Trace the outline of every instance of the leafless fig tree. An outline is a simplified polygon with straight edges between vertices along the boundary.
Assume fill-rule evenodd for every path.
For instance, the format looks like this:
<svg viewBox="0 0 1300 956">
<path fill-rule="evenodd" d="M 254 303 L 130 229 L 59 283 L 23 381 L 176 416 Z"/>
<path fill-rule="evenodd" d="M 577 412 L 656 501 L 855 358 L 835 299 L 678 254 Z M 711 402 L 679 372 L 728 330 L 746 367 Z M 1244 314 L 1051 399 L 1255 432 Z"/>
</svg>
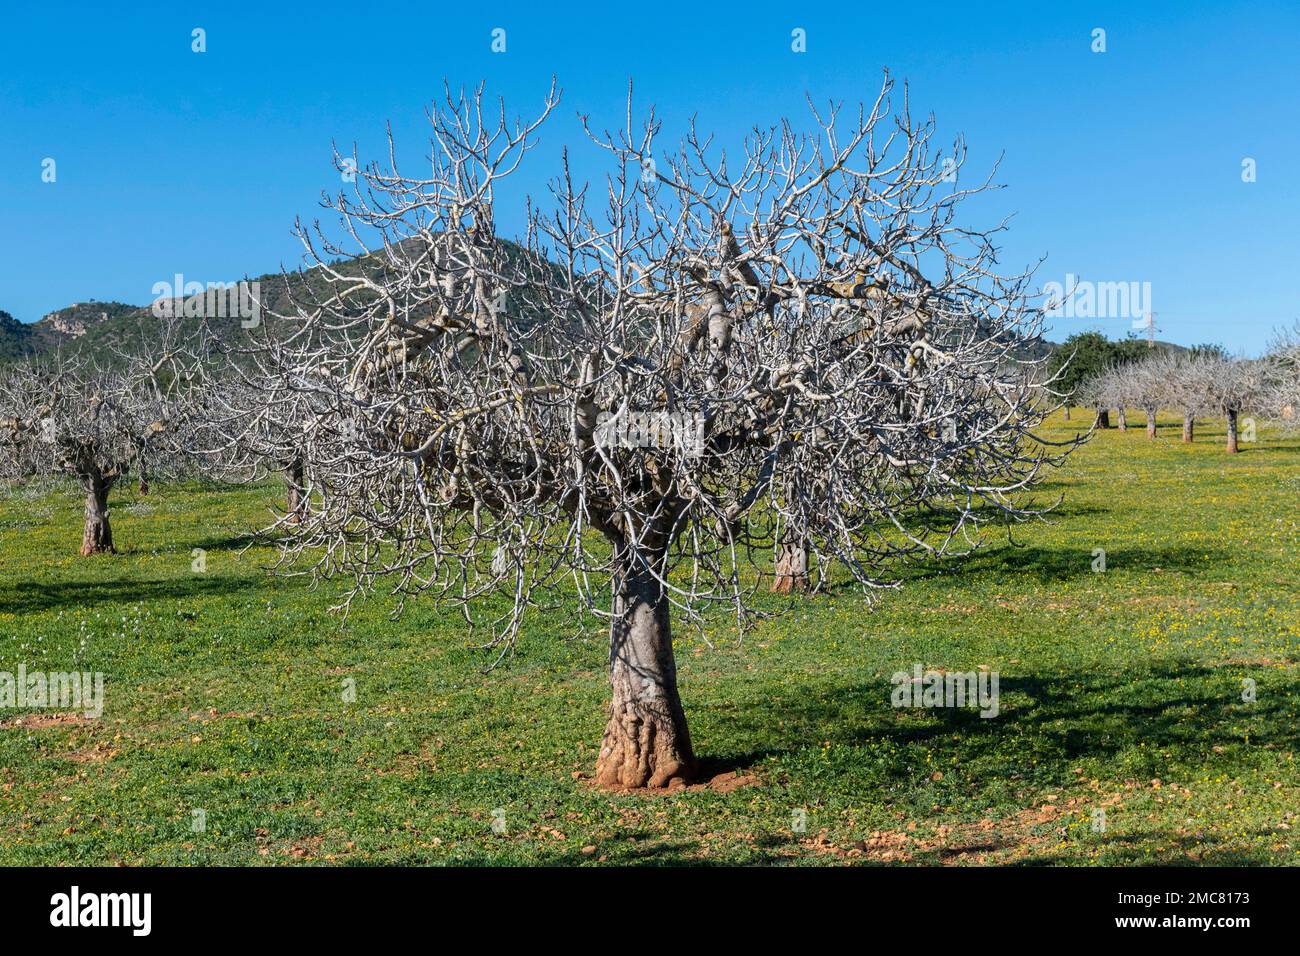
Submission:
<svg viewBox="0 0 1300 956">
<path fill-rule="evenodd" d="M 857 109 L 812 107 L 808 134 L 786 120 L 724 153 L 693 126 L 667 151 L 653 110 L 613 131 L 587 130 L 589 144 L 609 165 L 603 184 L 578 182 L 564 151 L 546 198 L 530 200 L 517 243 L 499 236 L 496 209 L 502 183 L 524 160 L 559 99 L 553 87 L 535 120 L 514 120 L 478 92 L 447 95 L 430 113 L 432 163 L 413 174 L 401 173 L 393 145 L 386 163 L 360 166 L 354 189 L 324 201 L 342 231 L 298 225 L 315 276 L 329 282 L 329 295 L 299 298 L 283 318 L 298 330 L 263 357 L 278 388 L 308 398 L 300 437 L 308 491 L 301 521 L 291 526 L 285 560 L 356 580 L 349 597 L 378 585 L 459 605 L 471 621 L 487 616 L 487 645 L 507 654 L 528 607 L 548 603 L 570 581 L 586 610 L 609 619 L 611 702 L 595 778 L 610 787 L 663 787 L 689 779 L 698 769 L 677 684 L 670 620 L 675 612 L 698 624 L 711 605 L 727 606 L 743 628 L 755 615 L 752 599 L 784 544 L 805 543 L 866 590 L 889 585 L 889 561 L 965 549 L 991 520 L 1014 522 L 1042 513 L 1022 495 L 1074 442 L 1052 447 L 1033 432 L 1054 405 L 1042 363 L 1022 359 L 1021 339 L 1039 333 L 1040 314 L 1028 303 L 1030 273 L 1000 276 L 994 242 L 1004 223 L 983 230 L 956 217 L 964 199 L 991 186 L 954 182 L 965 156 L 962 141 L 936 149 L 933 125 L 891 108 L 888 76 L 877 99 Z M 336 264 L 365 257 L 381 263 L 359 275 Z M 483 600 L 502 591 L 508 607 Z"/>
<path fill-rule="evenodd" d="M 1127 432 L 1127 409 L 1134 401 L 1133 387 L 1134 381 L 1123 364 L 1116 364 L 1108 369 L 1101 377 L 1101 396 L 1108 407 L 1114 409 L 1117 414 L 1117 429 L 1122 432 Z"/>
<path fill-rule="evenodd" d="M 1240 416 L 1247 411 L 1261 410 L 1267 401 L 1268 391 L 1267 363 L 1241 358 L 1209 356 L 1195 364 L 1193 386 L 1202 392 L 1207 410 L 1225 418 L 1227 434 L 1226 451 L 1235 455 L 1239 450 L 1239 428 Z"/>
<path fill-rule="evenodd" d="M 1163 404 L 1167 408 L 1181 412 L 1183 416 L 1182 439 L 1184 443 L 1193 443 L 1196 419 L 1212 411 L 1211 395 L 1206 385 L 1212 374 L 1212 368 L 1217 360 L 1209 357 L 1196 355 L 1179 355 L 1168 358 L 1168 367 L 1162 373 L 1165 380 Z"/>
<path fill-rule="evenodd" d="M 274 473 L 282 476 L 286 487 L 286 502 L 274 525 L 300 522 L 306 506 L 308 483 L 303 435 L 316 415 L 330 414 L 333 409 L 311 389 L 295 388 L 295 378 L 280 350 L 282 346 L 264 327 L 238 344 L 218 343 L 199 369 L 204 378 L 203 413 L 196 424 L 194 446 L 204 473 L 219 480 L 241 482 L 259 481 Z"/>
<path fill-rule="evenodd" d="M 0 375 L 0 473 L 13 480 L 58 473 L 74 476 L 86 494 L 85 516 L 80 555 L 115 551 L 108 505 L 110 490 L 133 468 L 150 467 L 154 472 L 170 473 L 185 459 L 191 420 L 186 413 L 187 369 L 192 364 L 174 338 L 173 330 L 164 330 L 155 341 L 151 354 L 118 354 L 102 364 L 83 357 L 60 355 L 47 362 L 18 364 Z"/>
<path fill-rule="evenodd" d="M 1107 429 L 1111 427 L 1110 418 L 1110 409 L 1119 399 L 1116 377 L 1117 373 L 1113 367 L 1107 369 L 1082 381 L 1076 389 L 1073 400 L 1085 407 L 1094 409 L 1093 429 Z"/>
<path fill-rule="evenodd" d="M 1146 436 L 1150 441 L 1157 438 L 1157 419 L 1160 409 L 1166 405 L 1169 397 L 1167 387 L 1169 374 L 1175 365 L 1175 361 L 1168 352 L 1161 351 L 1142 361 L 1131 363 L 1127 368 L 1129 384 L 1126 396 L 1132 405 L 1142 410 L 1146 418 Z"/>
<path fill-rule="evenodd" d="M 1300 428 L 1300 322 L 1277 333 L 1271 341 L 1267 358 L 1268 368 L 1264 402 L 1268 412 L 1283 428 L 1294 429 Z"/>
<path fill-rule="evenodd" d="M 1114 402 L 1140 409 L 1145 413 L 1147 438 L 1154 440 L 1157 436 L 1157 415 L 1162 408 L 1186 407 L 1191 390 L 1181 388 L 1187 375 L 1189 359 L 1168 349 L 1161 349 L 1140 360 L 1126 363 L 1108 372 L 1105 386 Z M 1185 440 L 1190 440 L 1190 425 L 1185 422 Z"/>
</svg>

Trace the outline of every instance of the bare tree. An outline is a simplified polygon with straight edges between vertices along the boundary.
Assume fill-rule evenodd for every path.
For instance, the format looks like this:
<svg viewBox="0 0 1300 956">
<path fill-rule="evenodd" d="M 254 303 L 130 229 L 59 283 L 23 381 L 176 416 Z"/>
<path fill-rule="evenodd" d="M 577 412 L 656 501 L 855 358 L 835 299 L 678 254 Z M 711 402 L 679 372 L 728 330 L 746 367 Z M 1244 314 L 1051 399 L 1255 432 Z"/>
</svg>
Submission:
<svg viewBox="0 0 1300 956">
<path fill-rule="evenodd" d="M 1267 359 L 1267 379 L 1263 401 L 1268 413 L 1283 427 L 1291 429 L 1300 428 L 1300 321 L 1290 327 L 1275 334 L 1270 344 Z"/>
<path fill-rule="evenodd" d="M 895 584 L 883 573 L 891 560 L 966 549 L 994 514 L 1009 523 L 1042 513 L 1019 495 L 1078 441 L 1052 446 L 1032 431 L 1053 408 L 1041 363 L 1021 358 L 1018 343 L 1039 330 L 1040 316 L 1028 303 L 1030 274 L 999 276 L 994 239 L 1004 224 L 981 230 L 954 218 L 962 200 L 991 186 L 954 184 L 965 148 L 935 149 L 932 123 L 891 115 L 889 77 L 875 101 L 857 109 L 813 108 L 811 136 L 787 122 L 753 133 L 736 153 L 718 153 L 693 125 L 671 153 L 656 152 L 659 120 L 634 121 L 631 100 L 622 130 L 587 134 L 611 168 L 601 191 L 575 181 L 566 149 L 546 202 L 529 201 L 525 232 L 515 244 L 498 236 L 496 198 L 559 100 L 553 87 L 534 121 L 511 120 L 481 94 L 451 93 L 431 111 L 432 165 L 415 176 L 400 173 L 391 137 L 388 163 L 360 166 L 353 191 L 324 200 L 346 237 L 338 243 L 320 226 L 297 226 L 315 275 L 330 283 L 329 296 L 298 298 L 287 316 L 298 332 L 265 354 L 266 388 L 310 397 L 301 437 L 309 493 L 301 522 L 290 526 L 286 560 L 355 579 L 351 597 L 382 582 L 404 598 L 419 593 L 458 606 L 477 622 L 492 592 L 505 591 L 510 607 L 489 617 L 487 646 L 508 653 L 527 607 L 551 602 L 561 582 L 573 581 L 584 609 L 609 619 L 611 704 L 595 778 L 608 787 L 659 787 L 692 777 L 696 763 L 676 680 L 670 621 L 674 608 L 698 625 L 710 605 L 728 606 L 742 629 L 755 615 L 750 599 L 775 550 L 802 541 L 868 591 Z M 337 262 L 376 257 L 383 268 L 348 275 Z"/>
<path fill-rule="evenodd" d="M 1109 379 L 1108 384 L 1113 393 L 1109 404 L 1117 411 L 1117 427 L 1120 432 L 1127 432 L 1127 409 L 1134 401 L 1133 387 L 1134 381 L 1123 366 L 1116 366 Z"/>
<path fill-rule="evenodd" d="M 170 470 L 183 458 L 189 424 L 183 408 L 187 387 L 183 369 L 187 366 L 170 330 L 161 331 L 153 354 L 117 354 L 111 364 L 100 364 L 83 357 L 57 356 L 48 363 L 25 363 L 12 367 L 0 380 L 0 471 L 12 479 L 62 472 L 75 478 L 87 495 L 80 555 L 115 551 L 107 501 L 112 488 L 131 470 L 147 461 L 154 470 Z"/>
<path fill-rule="evenodd" d="M 1146 417 L 1146 436 L 1153 441 L 1157 436 L 1157 417 L 1161 408 L 1185 406 L 1185 400 L 1179 389 L 1180 380 L 1186 375 L 1187 359 L 1169 349 L 1159 349 L 1146 358 L 1120 366 L 1115 371 L 1117 397 L 1126 404 L 1141 409 Z"/>
<path fill-rule="evenodd" d="M 1242 413 L 1261 408 L 1267 400 L 1267 367 L 1265 363 L 1239 358 L 1209 356 L 1192 366 L 1192 387 L 1199 389 L 1204 398 L 1205 408 L 1225 417 L 1227 432 L 1226 451 L 1231 454 L 1239 452 L 1239 418 Z"/>
<path fill-rule="evenodd" d="M 1144 412 L 1146 419 L 1146 435 L 1149 440 L 1156 440 L 1158 412 L 1167 398 L 1166 383 L 1166 375 L 1169 369 L 1169 359 L 1165 353 L 1158 353 L 1152 357 L 1130 365 L 1131 371 L 1129 397 L 1132 404 Z"/>
<path fill-rule="evenodd" d="M 1212 375 L 1214 359 L 1207 356 L 1192 354 L 1177 354 L 1164 359 L 1165 367 L 1156 371 L 1157 378 L 1164 379 L 1162 403 L 1164 407 L 1179 411 L 1183 414 L 1182 439 L 1184 443 L 1194 442 L 1195 419 L 1211 411 L 1211 396 L 1207 383 Z"/>
<path fill-rule="evenodd" d="M 322 402 L 312 403 L 313 392 L 294 387 L 293 377 L 283 373 L 289 367 L 280 352 L 281 346 L 270 334 L 261 333 L 236 346 L 224 344 L 200 367 L 204 378 L 204 412 L 195 428 L 195 449 L 205 473 L 219 480 L 242 482 L 260 481 L 273 473 L 282 475 L 286 488 L 286 504 L 275 525 L 299 523 L 306 507 L 308 476 L 304 458 L 303 432 L 317 414 L 329 414 L 331 407 Z"/>
<path fill-rule="evenodd" d="M 1107 429 L 1111 427 L 1109 410 L 1120 400 L 1117 368 L 1107 367 L 1103 371 L 1080 382 L 1072 399 L 1084 406 L 1093 408 L 1095 415 L 1093 428 Z"/>
</svg>

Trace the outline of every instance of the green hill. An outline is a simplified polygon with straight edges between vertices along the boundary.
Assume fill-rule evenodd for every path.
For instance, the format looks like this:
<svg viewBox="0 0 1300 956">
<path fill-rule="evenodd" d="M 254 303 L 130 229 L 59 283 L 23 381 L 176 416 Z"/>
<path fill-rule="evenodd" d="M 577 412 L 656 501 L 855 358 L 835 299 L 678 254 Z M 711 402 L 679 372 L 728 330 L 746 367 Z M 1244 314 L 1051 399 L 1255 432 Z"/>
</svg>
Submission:
<svg viewBox="0 0 1300 956">
<path fill-rule="evenodd" d="M 31 350 L 32 327 L 15 319 L 7 312 L 0 310 L 0 363 L 16 360 L 27 354 Z"/>
<path fill-rule="evenodd" d="M 115 350 L 150 346 L 158 320 L 150 306 L 91 300 L 74 304 L 54 312 L 31 324 L 20 323 L 7 313 L 0 311 L 0 364 L 30 355 L 41 356 L 61 348 L 74 354 L 93 354 L 97 359 L 110 361 Z M 275 324 L 268 314 L 290 312 L 290 285 L 300 300 L 318 300 L 329 295 L 329 286 L 315 270 L 301 272 L 264 274 L 249 280 L 259 284 L 259 296 L 266 321 Z M 243 332 L 238 315 L 208 320 L 215 333 L 228 342 L 238 341 Z M 1057 344 L 1041 337 L 1021 341 L 1020 350 L 1025 358 L 1040 358 L 1060 348 Z M 362 274 L 367 265 L 364 259 L 332 263 L 336 270 L 346 275 Z M 377 278 L 384 268 L 376 258 L 368 272 Z M 187 319 L 197 328 L 201 319 Z"/>
</svg>

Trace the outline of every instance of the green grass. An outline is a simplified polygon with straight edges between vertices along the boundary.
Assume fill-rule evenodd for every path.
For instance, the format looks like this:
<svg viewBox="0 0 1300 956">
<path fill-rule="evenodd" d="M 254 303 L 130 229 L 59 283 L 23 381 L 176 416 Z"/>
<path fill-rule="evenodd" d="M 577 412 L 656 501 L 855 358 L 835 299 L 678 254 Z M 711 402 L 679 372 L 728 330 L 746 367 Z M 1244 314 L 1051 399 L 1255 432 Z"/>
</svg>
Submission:
<svg viewBox="0 0 1300 956">
<path fill-rule="evenodd" d="M 118 556 L 78 558 L 81 502 L 66 490 L 18 491 L 0 499 L 0 670 L 100 670 L 107 676 L 105 712 L 98 722 L 14 722 L 20 711 L 0 712 L 0 864 L 836 863 L 1297 864 L 1300 786 L 1295 759 L 1300 718 L 1300 441 L 1265 431 L 1236 458 L 1222 452 L 1222 426 L 1201 425 L 1194 446 L 1182 446 L 1172 418 L 1152 444 L 1141 430 L 1101 433 L 1047 484 L 1066 501 L 1050 522 L 1031 524 L 960 564 L 909 569 L 905 589 L 885 595 L 869 613 L 856 591 L 766 602 L 787 612 L 737 640 L 721 617 L 704 640 L 679 628 L 680 682 L 696 749 L 711 773 L 753 778 L 732 790 L 719 784 L 665 795 L 605 794 L 586 783 L 603 728 L 605 638 L 593 625 L 579 634 L 563 615 L 530 618 L 517 655 L 491 674 L 458 616 L 416 603 L 395 623 L 379 598 L 342 620 L 327 610 L 342 587 L 267 576 L 272 551 L 241 548 L 281 489 L 159 486 L 144 500 L 125 487 L 112 504 Z M 955 671 L 989 667 L 1001 675 L 1001 715 L 985 721 L 973 710 L 893 710 L 889 676 L 916 663 Z M 206 573 L 191 571 L 193 548 L 206 549 Z M 1107 571 L 1092 571 L 1095 548 L 1106 550 Z M 206 811 L 206 831 L 191 832 L 195 809 Z M 1243 678 L 1255 681 L 1256 701 L 1242 700 Z M 1093 831 L 1093 810 L 1105 809 L 1105 831 Z M 345 680 L 355 680 L 356 702 L 342 700 Z"/>
</svg>

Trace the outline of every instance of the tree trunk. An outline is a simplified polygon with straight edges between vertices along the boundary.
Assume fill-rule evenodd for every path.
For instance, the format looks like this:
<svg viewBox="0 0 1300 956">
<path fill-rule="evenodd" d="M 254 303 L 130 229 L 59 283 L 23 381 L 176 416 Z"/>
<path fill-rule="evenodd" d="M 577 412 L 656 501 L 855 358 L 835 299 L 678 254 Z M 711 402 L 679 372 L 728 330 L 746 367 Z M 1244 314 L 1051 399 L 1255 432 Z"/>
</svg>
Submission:
<svg viewBox="0 0 1300 956">
<path fill-rule="evenodd" d="M 609 666 L 612 695 L 608 721 L 596 767 L 596 783 L 609 788 L 661 788 L 677 782 L 689 782 L 695 772 L 696 764 L 678 691 L 670 628 L 669 603 L 661 585 L 645 567 L 630 556 L 621 557 L 614 577 Z"/>
<path fill-rule="evenodd" d="M 1110 428 L 1109 409 L 1098 409 L 1096 417 L 1096 427 L 1103 429 Z"/>
<path fill-rule="evenodd" d="M 809 590 L 808 557 L 807 542 L 793 535 L 787 534 L 782 540 L 775 566 L 775 572 L 771 592 L 789 594 L 795 592 L 805 593 Z"/>
<path fill-rule="evenodd" d="M 1120 408 L 1118 411 L 1118 430 L 1125 433 L 1127 430 L 1126 409 Z"/>
<path fill-rule="evenodd" d="M 1227 452 L 1231 454 L 1238 453 L 1239 449 L 1238 442 L 1238 412 L 1230 409 L 1227 413 Z"/>
<path fill-rule="evenodd" d="M 1183 422 L 1182 441 L 1186 443 L 1191 443 L 1194 439 L 1194 416 L 1190 413 L 1185 413 Z"/>
<path fill-rule="evenodd" d="M 138 493 L 143 496 L 149 494 L 150 488 L 150 484 L 147 470 L 142 460 L 139 464 Z"/>
<path fill-rule="evenodd" d="M 301 457 L 293 460 L 285 471 L 285 476 L 287 487 L 287 521 L 291 524 L 298 524 L 302 519 L 306 505 L 304 485 L 304 466 Z"/>
<path fill-rule="evenodd" d="M 1070 421 L 1071 416 L 1070 413 L 1070 406 L 1067 404 L 1063 406 L 1064 421 Z"/>
<path fill-rule="evenodd" d="M 98 553 L 114 552 L 107 502 L 108 494 L 113 482 L 98 472 L 82 479 L 87 493 L 85 511 L 85 520 L 80 555 L 87 556 Z"/>
<path fill-rule="evenodd" d="M 1156 411 L 1147 409 L 1147 437 L 1154 440 L 1157 436 L 1157 426 Z"/>
</svg>

